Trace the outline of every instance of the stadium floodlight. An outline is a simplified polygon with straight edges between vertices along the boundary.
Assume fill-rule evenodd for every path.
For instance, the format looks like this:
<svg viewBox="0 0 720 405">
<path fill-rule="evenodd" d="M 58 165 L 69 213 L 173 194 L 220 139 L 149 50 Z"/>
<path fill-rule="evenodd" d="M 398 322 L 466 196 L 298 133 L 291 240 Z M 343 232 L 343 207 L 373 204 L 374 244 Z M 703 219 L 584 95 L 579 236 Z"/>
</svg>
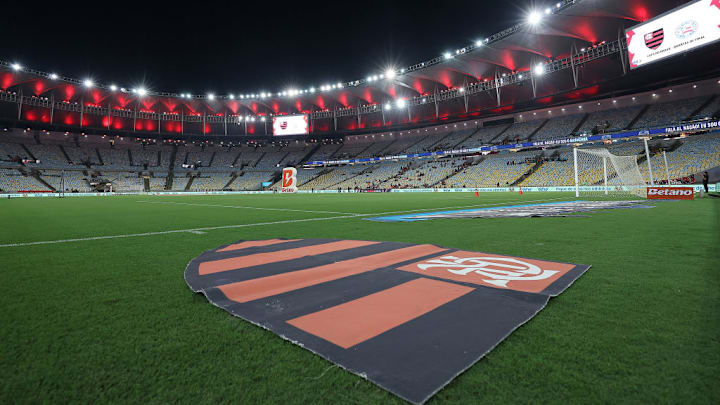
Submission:
<svg viewBox="0 0 720 405">
<path fill-rule="evenodd" d="M 236 99 L 235 98 L 234 94 L 229 94 L 229 98 L 232 100 Z"/>
<path fill-rule="evenodd" d="M 527 18 L 527 22 L 531 25 L 536 25 L 540 23 L 542 19 L 542 15 L 540 13 L 536 11 L 532 11 L 528 16 Z"/>
<path fill-rule="evenodd" d="M 541 64 L 539 64 L 535 66 L 534 70 L 533 70 L 535 75 L 539 76 L 544 74 L 545 72 L 545 67 Z"/>
<path fill-rule="evenodd" d="M 521 80 L 523 79 L 523 75 L 521 74 L 519 74 L 518 79 Z"/>
<path fill-rule="evenodd" d="M 406 101 L 403 99 L 398 99 L 396 103 L 398 108 L 404 108 L 406 104 Z"/>
<path fill-rule="evenodd" d="M 213 93 L 209 93 L 208 92 L 207 97 L 209 100 L 214 100 L 215 97 Z"/>
<path fill-rule="evenodd" d="M 478 40 L 478 42 L 477 40 L 475 44 L 476 46 L 477 47 L 481 47 L 483 45 L 483 41 L 482 40 Z"/>
<path fill-rule="evenodd" d="M 83 83 L 85 87 L 86 87 L 90 88 L 94 86 L 94 82 L 90 79 L 85 79 Z"/>
<path fill-rule="evenodd" d="M 465 89 L 464 87 L 461 87 L 457 90 L 461 93 L 464 93 Z"/>
<path fill-rule="evenodd" d="M 262 116 L 261 119 L 262 123 L 263 122 L 266 120 L 264 116 Z"/>
<path fill-rule="evenodd" d="M 453 57 L 453 55 L 449 52 L 445 52 L 444 54 L 444 58 L 447 60 L 452 59 Z"/>
<path fill-rule="evenodd" d="M 343 84 L 340 82 L 338 82 L 337 85 L 338 89 L 342 89 L 343 88 Z"/>
<path fill-rule="evenodd" d="M 141 96 L 145 96 L 147 94 L 147 90 L 146 89 L 141 87 L 137 89 L 137 93 Z"/>
<path fill-rule="evenodd" d="M 378 76 L 377 75 L 373 75 L 373 79 L 372 77 L 373 81 L 374 81 L 378 80 Z"/>
<path fill-rule="evenodd" d="M 396 74 L 395 70 L 392 68 L 390 68 L 386 70 L 385 75 L 386 78 L 391 80 L 395 78 Z"/>
<path fill-rule="evenodd" d="M 11 68 L 15 71 L 23 70 L 21 65 L 17 63 L 13 63 L 11 66 Z"/>
<path fill-rule="evenodd" d="M 114 91 L 118 91 L 116 90 L 118 89 L 116 85 L 112 84 L 110 86 L 110 90 L 114 92 Z"/>
<path fill-rule="evenodd" d="M 385 105 L 385 110 L 390 110 L 392 109 L 392 105 L 389 103 Z"/>
<path fill-rule="evenodd" d="M 310 93 L 313 94 L 311 93 L 315 93 L 316 89 L 313 87 L 310 88 Z"/>
<path fill-rule="evenodd" d="M 54 73 L 51 73 L 49 76 L 50 79 L 52 80 L 56 80 L 58 77 L 58 75 Z"/>
<path fill-rule="evenodd" d="M 548 15 L 550 14 L 552 10 L 550 8 L 546 8 L 545 10 L 545 14 Z"/>
</svg>

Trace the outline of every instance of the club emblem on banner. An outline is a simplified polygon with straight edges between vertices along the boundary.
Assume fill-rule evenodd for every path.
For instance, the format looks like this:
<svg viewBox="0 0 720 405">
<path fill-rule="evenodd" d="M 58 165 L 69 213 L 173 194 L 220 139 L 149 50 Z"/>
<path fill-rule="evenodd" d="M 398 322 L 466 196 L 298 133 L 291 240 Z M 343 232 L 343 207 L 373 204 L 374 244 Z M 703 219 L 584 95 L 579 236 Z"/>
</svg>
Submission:
<svg viewBox="0 0 720 405">
<path fill-rule="evenodd" d="M 664 29 L 662 28 L 656 31 L 649 33 L 644 36 L 646 46 L 651 49 L 655 50 L 660 47 L 663 42 L 664 38 Z"/>
</svg>

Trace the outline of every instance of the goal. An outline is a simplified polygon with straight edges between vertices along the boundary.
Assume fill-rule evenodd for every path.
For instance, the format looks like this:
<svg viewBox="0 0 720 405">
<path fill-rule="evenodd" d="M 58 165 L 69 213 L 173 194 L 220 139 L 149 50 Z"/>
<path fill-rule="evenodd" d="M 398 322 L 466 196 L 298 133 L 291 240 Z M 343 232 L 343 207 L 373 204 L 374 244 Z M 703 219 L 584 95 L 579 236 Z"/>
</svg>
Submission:
<svg viewBox="0 0 720 405">
<path fill-rule="evenodd" d="M 597 148 L 581 149 L 575 148 L 573 152 L 574 162 L 574 176 L 576 197 L 585 196 L 608 198 L 646 198 L 647 183 L 640 171 L 638 164 L 638 155 L 630 155 L 624 156 L 612 154 L 606 148 Z"/>
</svg>

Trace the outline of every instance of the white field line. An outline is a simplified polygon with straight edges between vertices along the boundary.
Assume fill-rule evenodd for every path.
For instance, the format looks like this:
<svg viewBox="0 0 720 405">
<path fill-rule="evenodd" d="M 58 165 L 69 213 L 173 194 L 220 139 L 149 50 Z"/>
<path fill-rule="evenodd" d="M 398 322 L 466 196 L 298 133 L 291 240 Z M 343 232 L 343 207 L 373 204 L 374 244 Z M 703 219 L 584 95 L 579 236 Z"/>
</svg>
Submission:
<svg viewBox="0 0 720 405">
<path fill-rule="evenodd" d="M 155 201 L 148 201 L 140 200 L 142 201 L 135 201 L 139 203 L 158 204 L 164 204 L 179 205 L 192 206 L 213 207 L 222 208 L 245 209 L 279 211 L 281 211 L 311 213 L 337 214 L 346 215 L 354 215 L 353 213 L 330 211 L 306 210 L 283 208 L 252 207 L 248 206 L 238 206 L 220 205 L 212 204 L 190 203 L 173 202 Z"/>
<path fill-rule="evenodd" d="M 435 211 L 464 208 L 487 207 L 512 204 L 512 202 L 505 202 L 494 204 L 482 204 L 463 206 L 432 208 L 427 208 L 411 210 L 394 211 L 368 214 L 352 214 L 340 216 L 316 218 L 287 220 L 270 222 L 230 225 L 174 230 L 127 234 L 89 237 L 44 241 L 28 242 L 5 244 L 0 244 L 0 248 L 18 247 L 29 246 L 54 244 L 76 242 L 137 237 L 163 235 L 179 233 L 187 233 L 200 234 L 205 231 L 251 227 L 317 221 L 340 219 L 359 218 L 365 217 L 426 211 Z M 523 201 L 522 204 L 548 202 L 567 198 L 554 198 L 552 199 L 527 201 Z"/>
</svg>

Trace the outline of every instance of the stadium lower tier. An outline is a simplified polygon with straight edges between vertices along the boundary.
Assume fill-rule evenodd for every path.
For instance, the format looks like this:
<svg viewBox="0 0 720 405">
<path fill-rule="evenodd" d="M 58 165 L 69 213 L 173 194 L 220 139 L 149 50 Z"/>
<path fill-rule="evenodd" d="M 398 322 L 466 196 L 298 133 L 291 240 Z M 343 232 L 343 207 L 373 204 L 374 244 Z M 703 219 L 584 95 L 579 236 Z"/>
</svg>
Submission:
<svg viewBox="0 0 720 405">
<path fill-rule="evenodd" d="M 521 186 L 545 187 L 574 185 L 573 153 L 571 147 L 558 147 L 553 149 L 495 153 L 483 155 L 407 160 L 389 160 L 376 163 L 314 168 L 298 170 L 298 185 L 302 190 L 421 188 L 467 188 Z M 60 169 L 10 162 L 0 170 L 0 188 L 3 192 L 44 191 L 88 192 L 93 191 L 140 192 L 149 191 L 233 191 L 280 190 L 279 168 L 263 170 L 253 167 L 236 170 L 232 168 L 222 171 L 208 168 L 165 170 L 104 170 L 94 167 Z M 666 183 L 669 176 L 671 184 L 692 181 L 691 177 L 709 169 L 720 166 L 720 134 L 704 134 L 684 138 L 658 139 L 648 143 L 651 154 L 649 166 L 646 156 L 643 142 L 638 140 L 618 142 L 608 145 L 597 145 L 580 148 L 604 148 L 614 155 L 636 157 L 640 174 L 646 183 L 650 184 L 650 169 L 655 183 Z M 593 163 L 591 154 L 578 153 L 579 181 L 580 185 L 600 185 L 603 181 L 602 164 Z M 618 184 L 621 179 L 611 174 L 608 178 L 608 184 Z"/>
</svg>

